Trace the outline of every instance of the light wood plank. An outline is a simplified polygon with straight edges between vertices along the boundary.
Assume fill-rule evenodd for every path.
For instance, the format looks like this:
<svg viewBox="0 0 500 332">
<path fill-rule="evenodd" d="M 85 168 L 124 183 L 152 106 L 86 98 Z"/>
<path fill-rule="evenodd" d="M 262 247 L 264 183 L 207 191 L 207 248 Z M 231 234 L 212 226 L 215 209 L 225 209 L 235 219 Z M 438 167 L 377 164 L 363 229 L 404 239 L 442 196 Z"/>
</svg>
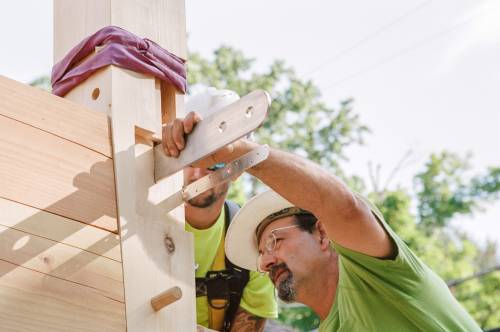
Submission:
<svg viewBox="0 0 500 332">
<path fill-rule="evenodd" d="M 186 32 L 185 3 L 181 0 L 165 0 L 161 1 L 155 0 L 144 0 L 140 1 L 128 0 L 123 0 L 119 2 L 112 2 L 111 13 L 111 21 L 114 23 L 120 23 L 119 26 L 140 36 L 146 38 L 151 39 L 164 48 L 182 58 L 187 59 Z"/>
<path fill-rule="evenodd" d="M 12 201 L 0 198 L 0 225 L 19 230 L 30 234 L 66 244 L 78 248 L 88 251 L 92 253 L 112 259 L 121 262 L 120 241 L 117 234 L 47 212 Z"/>
<path fill-rule="evenodd" d="M 59 62 L 68 52 L 82 40 L 91 34 L 108 25 L 109 25 L 111 9 L 111 0 L 96 0 L 74 1 L 70 4 L 64 4 L 65 0 L 54 0 L 53 4 L 54 24 L 53 36 L 54 36 L 53 54 L 55 63 Z M 69 29 L 67 24 L 74 22 Z"/>
<path fill-rule="evenodd" d="M 123 303 L 109 298 L 91 288 L 40 273 L 0 260 L 0 331 L 5 332 L 99 332 L 107 331 L 125 332 L 125 309 Z"/>
<path fill-rule="evenodd" d="M 110 231 L 117 231 L 116 208 L 113 167 L 112 160 L 98 153 L 74 143 L 6 117 L 0 115 L 0 197 L 38 208 L 85 223 L 94 225 Z"/>
<path fill-rule="evenodd" d="M 104 114 L 89 109 L 70 101 L 53 95 L 40 89 L 23 84 L 0 75 L 0 114 L 30 125 L 84 146 L 111 158 L 111 143 L 108 117 Z"/>
<path fill-rule="evenodd" d="M 141 37 L 148 38 L 182 58 L 187 59 L 185 3 L 179 0 L 143 0 L 139 1 L 129 0 L 114 1 L 106 0 L 94 0 L 74 1 L 71 8 L 64 4 L 65 0 L 54 0 L 54 63 L 60 61 L 71 48 L 86 37 L 111 23 L 116 24 L 122 28 L 132 32 Z M 67 23 L 75 22 L 71 28 L 71 34 L 67 27 Z"/>
<path fill-rule="evenodd" d="M 136 144 L 135 126 L 161 136 L 162 103 L 167 108 L 170 116 L 177 116 L 182 108 L 182 98 L 174 92 L 175 102 L 167 102 L 158 98 L 163 95 L 161 85 L 153 78 L 111 66 L 94 75 L 67 94 L 67 98 L 110 115 L 111 121 L 118 206 L 123 262 L 128 332 L 143 331 L 153 332 L 166 331 L 195 331 L 194 255 L 192 234 L 183 231 L 184 217 L 182 207 L 167 215 L 165 210 L 159 209 L 147 201 L 148 188 L 154 184 L 154 152 L 151 146 L 144 144 Z M 81 40 L 80 33 L 84 26 L 86 36 L 96 31 L 95 26 L 117 25 L 142 37 L 147 37 L 180 56 L 185 56 L 186 45 L 184 7 L 184 0 L 125 0 L 121 1 L 101 0 L 109 4 L 110 12 L 109 18 L 94 13 L 109 7 L 89 0 L 66 1 L 55 0 L 55 27 L 64 31 L 64 38 L 55 40 L 55 59 L 63 57 L 57 50 L 67 50 Z M 166 289 L 176 286 L 181 287 L 183 298 L 155 314 L 149 300 Z M 165 179 L 166 196 L 180 189 L 182 184 L 181 173 Z M 170 254 L 165 246 L 166 237 L 175 243 L 176 250 Z M 100 97 L 95 101 L 91 101 L 91 92 L 96 88 L 100 88 Z M 67 11 L 73 12 L 66 16 Z M 74 36 L 72 41 L 68 36 Z"/>
<path fill-rule="evenodd" d="M 124 302 L 122 268 L 121 263 L 86 251 L 4 226 L 0 226 L 0 259 L 29 269 L 94 288 L 103 295 L 122 302 Z"/>
</svg>

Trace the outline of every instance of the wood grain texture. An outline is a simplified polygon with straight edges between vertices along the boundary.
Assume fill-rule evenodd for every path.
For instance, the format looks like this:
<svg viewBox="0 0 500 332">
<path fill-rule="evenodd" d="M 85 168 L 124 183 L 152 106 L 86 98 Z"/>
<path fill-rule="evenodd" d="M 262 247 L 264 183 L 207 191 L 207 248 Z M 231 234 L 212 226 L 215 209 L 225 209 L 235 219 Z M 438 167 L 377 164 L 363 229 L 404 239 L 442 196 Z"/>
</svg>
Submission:
<svg viewBox="0 0 500 332">
<path fill-rule="evenodd" d="M 109 332 L 125 332 L 125 309 L 123 303 L 109 298 L 92 288 L 67 281 L 21 267 L 11 263 L 0 260 L 0 331 L 5 332 L 25 332 L 29 331 L 46 332 Z"/>
<path fill-rule="evenodd" d="M 173 287 L 169 289 L 156 296 L 151 299 L 151 304 L 154 310 L 158 311 L 172 303 L 178 300 L 182 297 L 182 292 L 180 288 L 178 287 Z"/>
<path fill-rule="evenodd" d="M 40 89 L 23 84 L 0 75 L 0 114 L 74 142 L 111 158 L 111 147 L 109 121 L 106 115 L 84 107 L 70 101 L 53 95 Z"/>
<path fill-rule="evenodd" d="M 85 250 L 91 253 L 109 258 L 121 263 L 120 241 L 117 234 L 66 218 L 38 209 L 5 199 L 0 198 L 0 225 L 8 227 L 30 234 L 65 244 L 74 247 Z"/>
<path fill-rule="evenodd" d="M 124 302 L 122 268 L 121 263 L 68 245 L 3 226 L 0 226 L 0 259 L 32 270 L 91 287 L 102 294 L 118 301 Z"/>
<path fill-rule="evenodd" d="M 54 24 L 54 49 L 53 47 L 54 64 L 59 61 L 75 46 L 82 40 L 91 34 L 106 26 L 110 25 L 111 6 L 112 0 L 85 0 L 73 1 L 69 4 L 64 0 L 54 0 L 53 4 Z"/>
<path fill-rule="evenodd" d="M 101 154 L 69 141 L 22 123 L 0 115 L 0 197 L 14 201 L 85 223 L 94 225 L 110 231 L 116 232 L 117 228 L 113 165 L 112 160 Z"/>
<path fill-rule="evenodd" d="M 127 324 L 127 332 L 195 331 L 195 309 L 193 236 L 184 230 L 184 217 L 182 208 L 168 214 L 147 201 L 148 188 L 154 184 L 154 150 L 149 144 L 141 144 L 141 138 L 137 139 L 135 133 L 137 127 L 161 136 L 162 105 L 166 101 L 161 99 L 162 91 L 161 86 L 156 79 L 116 67 L 110 66 L 97 73 L 67 94 L 66 98 L 108 114 L 111 118 L 114 165 L 123 262 Z M 184 6 L 184 0 L 102 0 L 98 3 L 90 0 L 55 0 L 55 26 L 62 38 L 55 38 L 55 58 L 59 59 L 84 36 L 90 35 L 100 27 L 111 25 L 119 26 L 140 36 L 149 38 L 170 51 L 182 57 L 186 55 L 186 44 Z M 175 286 L 182 288 L 183 298 L 155 313 L 149 300 L 161 292 Z M 165 191 L 174 193 L 182 187 L 182 175 L 178 174 L 165 180 Z M 166 105 L 172 105 L 170 116 L 176 116 L 181 106 L 177 101 Z M 174 252 L 168 252 L 165 244 L 167 239 L 175 244 Z M 91 99 L 92 90 L 100 88 L 100 96 L 95 100 Z M 95 14 L 96 10 L 106 14 Z M 64 13 L 71 10 L 69 16 Z"/>
</svg>

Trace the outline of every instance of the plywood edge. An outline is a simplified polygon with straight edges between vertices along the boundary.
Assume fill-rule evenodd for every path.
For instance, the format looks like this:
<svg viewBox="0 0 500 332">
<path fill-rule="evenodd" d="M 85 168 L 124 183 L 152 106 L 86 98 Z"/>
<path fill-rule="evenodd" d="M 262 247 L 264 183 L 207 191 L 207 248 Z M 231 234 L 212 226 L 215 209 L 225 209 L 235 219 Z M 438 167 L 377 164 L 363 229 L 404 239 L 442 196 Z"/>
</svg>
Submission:
<svg viewBox="0 0 500 332">
<path fill-rule="evenodd" d="M 108 157 L 112 157 L 111 137 L 108 118 L 106 114 L 89 109 L 76 103 L 54 95 L 40 89 L 16 81 L 0 75 L 0 114 L 24 123 L 86 147 Z"/>
</svg>

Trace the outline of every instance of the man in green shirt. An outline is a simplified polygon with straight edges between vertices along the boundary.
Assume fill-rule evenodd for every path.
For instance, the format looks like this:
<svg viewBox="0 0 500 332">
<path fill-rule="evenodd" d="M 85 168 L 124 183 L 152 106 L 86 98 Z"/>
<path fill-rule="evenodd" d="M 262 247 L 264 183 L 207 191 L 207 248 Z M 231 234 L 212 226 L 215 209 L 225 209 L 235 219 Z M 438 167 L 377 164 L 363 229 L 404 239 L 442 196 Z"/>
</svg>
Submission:
<svg viewBox="0 0 500 332">
<path fill-rule="evenodd" d="M 225 205 L 230 183 L 226 183 L 204 193 L 187 202 L 185 206 L 186 230 L 194 234 L 197 289 L 196 307 L 198 324 L 215 330 L 244 331 L 262 331 L 266 318 L 277 318 L 277 307 L 273 286 L 268 277 L 254 271 L 249 272 L 248 281 L 245 285 L 234 317 L 226 317 L 229 313 L 229 303 L 213 300 L 210 307 L 206 291 L 210 287 L 206 284 L 204 279 L 209 271 L 219 271 L 228 269 L 225 259 L 224 250 L 224 239 L 226 231 L 226 211 Z M 169 141 L 175 145 L 166 147 L 170 150 L 176 149 L 171 155 L 178 155 L 177 143 L 184 145 L 184 134 L 191 132 L 195 123 L 204 117 L 233 102 L 239 98 L 236 93 L 226 90 L 218 90 L 214 88 L 209 88 L 191 97 L 186 104 L 186 110 L 197 110 L 197 114 L 191 113 L 183 120 L 178 119 L 167 124 L 164 128 L 164 135 L 172 138 L 175 133 L 177 142 Z M 184 184 L 189 184 L 214 171 L 214 168 L 185 167 L 184 172 Z M 229 284 L 225 279 L 226 272 L 219 279 L 223 286 Z M 225 321 L 229 318 L 231 323 L 229 329 Z"/>
<path fill-rule="evenodd" d="M 386 223 L 378 210 L 362 197 L 353 192 L 341 181 L 319 166 L 298 156 L 271 148 L 269 158 L 247 171 L 274 189 L 252 198 L 240 211 L 229 227 L 226 238 L 226 254 L 233 263 L 246 269 L 267 272 L 275 286 L 281 299 L 288 302 L 296 301 L 309 305 L 321 318 L 320 331 L 480 331 L 479 327 L 455 299 L 443 281 L 414 254 Z M 242 139 L 198 163 L 199 167 L 234 159 L 257 147 L 256 143 Z"/>
<path fill-rule="evenodd" d="M 249 171 L 273 189 L 254 197 L 242 209 L 229 228 L 226 240 L 226 252 L 230 260 L 244 268 L 268 272 L 282 301 L 297 301 L 310 306 L 321 318 L 320 331 L 481 331 L 479 327 L 453 296 L 444 282 L 411 251 L 386 223 L 380 212 L 369 202 L 361 196 L 353 192 L 341 181 L 314 163 L 289 153 L 272 149 L 268 159 Z M 240 154 L 252 148 L 255 143 L 242 141 L 235 144 L 233 154 Z"/>
</svg>

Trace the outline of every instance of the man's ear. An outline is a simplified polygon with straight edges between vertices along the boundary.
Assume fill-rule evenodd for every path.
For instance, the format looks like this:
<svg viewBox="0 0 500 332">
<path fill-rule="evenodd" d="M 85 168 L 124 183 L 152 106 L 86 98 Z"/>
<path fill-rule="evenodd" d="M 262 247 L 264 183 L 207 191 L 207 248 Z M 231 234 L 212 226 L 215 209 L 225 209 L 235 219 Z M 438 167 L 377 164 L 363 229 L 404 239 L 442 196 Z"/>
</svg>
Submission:
<svg viewBox="0 0 500 332">
<path fill-rule="evenodd" d="M 324 226 L 321 221 L 318 220 L 315 225 L 318 232 L 320 243 L 321 248 L 322 250 L 326 250 L 329 249 L 330 245 L 329 242 L 330 242 L 326 232 L 326 230 Z"/>
</svg>

